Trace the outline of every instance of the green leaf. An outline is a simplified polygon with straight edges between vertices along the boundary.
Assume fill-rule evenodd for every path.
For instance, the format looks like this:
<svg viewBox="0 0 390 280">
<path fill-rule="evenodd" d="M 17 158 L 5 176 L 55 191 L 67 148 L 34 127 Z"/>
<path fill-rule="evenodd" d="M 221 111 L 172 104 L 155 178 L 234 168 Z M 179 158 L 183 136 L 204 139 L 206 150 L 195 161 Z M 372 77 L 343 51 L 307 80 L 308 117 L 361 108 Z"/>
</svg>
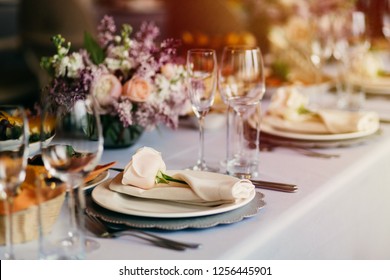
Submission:
<svg viewBox="0 0 390 280">
<path fill-rule="evenodd" d="M 160 183 L 169 184 L 169 182 L 175 182 L 183 184 L 188 185 L 185 181 L 178 179 L 176 179 L 164 173 L 160 170 L 159 170 L 156 176 L 155 181 L 156 184 Z"/>
<path fill-rule="evenodd" d="M 309 114 L 313 112 L 308 109 L 303 105 L 301 105 L 297 110 L 298 114 Z"/>
<path fill-rule="evenodd" d="M 104 54 L 104 50 L 100 47 L 96 40 L 87 32 L 85 32 L 84 35 L 84 45 L 87 51 L 90 53 L 92 61 L 96 64 L 99 64 L 103 62 L 105 58 Z"/>
<path fill-rule="evenodd" d="M 164 179 L 168 181 L 175 182 L 183 184 L 188 185 L 185 181 L 178 179 L 172 177 L 166 174 L 161 172 L 161 174 Z"/>
<path fill-rule="evenodd" d="M 54 75 L 54 69 L 52 65 L 52 58 L 48 57 L 42 57 L 40 61 L 40 64 L 41 68 L 45 70 L 50 75 Z"/>
<path fill-rule="evenodd" d="M 271 65 L 273 74 L 275 75 L 284 81 L 287 81 L 288 79 L 288 75 L 290 71 L 288 64 L 282 61 L 278 60 Z"/>
</svg>

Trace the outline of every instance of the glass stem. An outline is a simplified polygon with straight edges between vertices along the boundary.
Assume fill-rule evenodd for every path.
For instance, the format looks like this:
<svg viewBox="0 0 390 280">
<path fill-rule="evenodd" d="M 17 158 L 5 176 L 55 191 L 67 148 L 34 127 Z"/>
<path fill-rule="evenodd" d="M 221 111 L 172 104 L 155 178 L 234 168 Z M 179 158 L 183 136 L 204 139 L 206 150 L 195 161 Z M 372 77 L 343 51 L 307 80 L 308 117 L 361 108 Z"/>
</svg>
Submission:
<svg viewBox="0 0 390 280">
<path fill-rule="evenodd" d="M 237 125 L 238 143 L 239 150 L 238 148 L 238 150 L 240 154 L 245 150 L 245 147 L 243 147 L 244 141 L 244 135 L 243 122 L 243 118 L 241 114 L 241 113 L 238 112 L 237 115 L 237 121 L 238 119 Z M 241 156 L 238 157 L 241 158 Z"/>
<path fill-rule="evenodd" d="M 199 146 L 198 163 L 197 163 L 201 168 L 204 164 L 204 117 L 202 114 L 199 118 Z"/>
<path fill-rule="evenodd" d="M 78 189 L 74 189 L 75 184 L 77 184 L 77 180 L 73 179 L 69 179 L 68 192 L 68 205 L 67 203 L 69 213 L 70 225 L 68 232 L 69 237 L 71 238 L 76 235 L 78 234 L 77 217 L 76 201 L 75 192 L 78 192 Z"/>
<path fill-rule="evenodd" d="M 7 217 L 6 222 L 7 220 L 6 229 L 6 247 L 7 247 L 5 255 L 5 259 L 11 260 L 15 259 L 13 247 L 13 199 L 15 199 L 11 196 L 7 195 L 6 202 L 6 213 Z"/>
<path fill-rule="evenodd" d="M 227 168 L 227 164 L 229 160 L 230 152 L 230 145 L 229 141 L 230 133 L 230 123 L 231 121 L 229 120 L 230 116 L 230 105 L 228 104 L 226 112 L 226 161 L 225 163 Z"/>
</svg>

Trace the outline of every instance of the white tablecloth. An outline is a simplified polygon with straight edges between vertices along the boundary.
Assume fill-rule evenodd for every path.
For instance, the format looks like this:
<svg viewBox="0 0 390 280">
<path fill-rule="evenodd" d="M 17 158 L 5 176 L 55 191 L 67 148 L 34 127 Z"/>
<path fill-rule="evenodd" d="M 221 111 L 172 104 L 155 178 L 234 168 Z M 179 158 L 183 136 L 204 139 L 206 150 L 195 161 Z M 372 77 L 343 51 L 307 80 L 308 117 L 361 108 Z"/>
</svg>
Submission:
<svg viewBox="0 0 390 280">
<path fill-rule="evenodd" d="M 390 259 L 390 124 L 382 124 L 382 135 L 358 146 L 327 149 L 323 152 L 340 153 L 341 157 L 332 159 L 312 158 L 284 148 L 279 148 L 271 152 L 261 152 L 260 178 L 295 183 L 300 187 L 298 193 L 284 193 L 267 190 L 260 190 L 265 196 L 266 206 L 255 216 L 237 223 L 198 230 L 192 229 L 173 231 L 156 231 L 160 235 L 178 240 L 198 242 L 204 245 L 199 249 L 179 252 L 158 248 L 132 237 L 124 237 L 117 239 L 97 239 L 101 245 L 100 249 L 87 254 L 87 259 Z M 198 151 L 198 133 L 197 129 L 181 128 L 176 131 L 163 128 L 155 131 L 145 133 L 136 145 L 127 149 L 105 150 L 101 163 L 117 160 L 117 167 L 123 167 L 130 159 L 135 150 L 142 146 L 149 146 L 161 151 L 169 169 L 185 168 L 195 163 Z M 205 140 L 207 163 L 217 166 L 225 157 L 225 131 L 222 129 L 206 131 Z M 36 258 L 37 241 L 16 246 L 16 255 L 20 258 Z M 0 247 L 0 254 L 3 254 L 4 247 Z M 111 171 L 112 177 L 116 173 Z"/>
</svg>

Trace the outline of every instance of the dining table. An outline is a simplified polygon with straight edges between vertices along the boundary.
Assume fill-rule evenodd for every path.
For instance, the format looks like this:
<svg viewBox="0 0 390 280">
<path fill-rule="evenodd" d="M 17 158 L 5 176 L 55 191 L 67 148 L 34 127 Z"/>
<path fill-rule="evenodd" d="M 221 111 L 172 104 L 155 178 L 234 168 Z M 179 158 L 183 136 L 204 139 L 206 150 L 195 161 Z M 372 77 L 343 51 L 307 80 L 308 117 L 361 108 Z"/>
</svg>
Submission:
<svg viewBox="0 0 390 280">
<path fill-rule="evenodd" d="M 272 150 L 261 150 L 258 179 L 295 184 L 299 189 L 295 192 L 285 192 L 256 188 L 256 192 L 261 193 L 264 204 L 253 214 L 231 222 L 222 221 L 199 227 L 190 226 L 177 229 L 150 228 L 145 230 L 167 238 L 183 241 L 189 241 L 202 244 L 200 248 L 177 251 L 158 247 L 134 237 L 99 238 L 88 232 L 88 238 L 93 238 L 100 244 L 100 248 L 86 254 L 86 260 L 231 260 L 237 259 L 244 260 L 341 260 L 348 259 L 355 260 L 390 259 L 390 123 L 381 121 L 379 132 L 356 144 L 313 149 L 323 153 L 336 154 L 340 156 L 329 158 L 308 156 L 288 147 L 278 147 Z M 185 169 L 194 164 L 197 158 L 198 146 L 198 131 L 192 126 L 181 123 L 178 129 L 171 129 L 164 127 L 144 132 L 138 142 L 129 148 L 105 149 L 101 159 L 101 164 L 116 161 L 115 167 L 122 168 L 126 166 L 135 152 L 142 147 L 150 147 L 160 151 L 168 169 L 173 170 Z M 205 159 L 209 165 L 223 168 L 226 152 L 226 126 L 223 124 L 207 129 L 205 135 Z M 22 259 L 38 259 L 38 240 L 15 245 L 15 255 Z M 109 180 L 117 175 L 117 171 L 109 170 Z M 202 219 L 208 218 L 203 216 L 194 218 L 198 224 L 202 225 Z M 262 105 L 265 109 L 270 101 L 264 100 Z M 0 254 L 3 255 L 4 247 L 2 245 Z M 159 218 L 161 223 L 168 218 Z"/>
</svg>

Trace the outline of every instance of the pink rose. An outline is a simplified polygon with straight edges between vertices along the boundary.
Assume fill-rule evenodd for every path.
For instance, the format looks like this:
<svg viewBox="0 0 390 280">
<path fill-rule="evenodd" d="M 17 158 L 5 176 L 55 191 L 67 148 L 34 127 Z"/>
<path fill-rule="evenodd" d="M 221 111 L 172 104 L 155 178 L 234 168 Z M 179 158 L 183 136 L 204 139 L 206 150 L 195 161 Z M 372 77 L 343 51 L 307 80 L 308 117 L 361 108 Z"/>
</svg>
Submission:
<svg viewBox="0 0 390 280">
<path fill-rule="evenodd" d="M 138 102 L 145 102 L 148 98 L 151 93 L 152 89 L 152 87 L 148 81 L 142 78 L 138 77 L 133 77 L 133 78 L 125 83 L 122 89 L 122 95 L 128 97 L 131 101 Z"/>
<path fill-rule="evenodd" d="M 122 86 L 120 82 L 117 77 L 111 74 L 104 74 L 97 78 L 92 87 L 92 94 L 96 99 L 99 106 L 103 108 L 112 104 L 113 100 L 116 100 L 121 96 Z"/>
</svg>

